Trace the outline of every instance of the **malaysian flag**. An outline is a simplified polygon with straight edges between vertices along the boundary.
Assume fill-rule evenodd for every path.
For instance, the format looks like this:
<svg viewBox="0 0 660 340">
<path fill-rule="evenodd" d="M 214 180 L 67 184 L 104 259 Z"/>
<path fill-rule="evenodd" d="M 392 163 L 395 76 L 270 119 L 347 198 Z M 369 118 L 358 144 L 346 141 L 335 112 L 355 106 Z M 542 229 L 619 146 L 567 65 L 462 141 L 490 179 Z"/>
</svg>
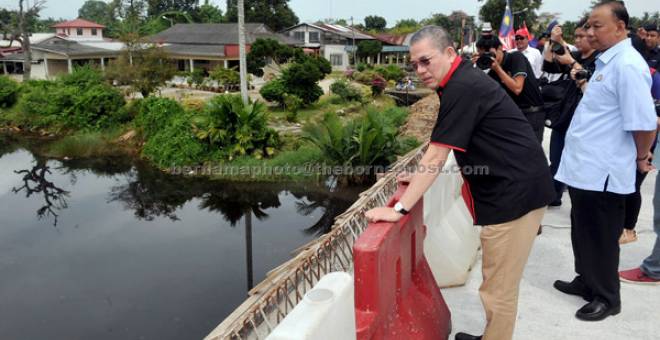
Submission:
<svg viewBox="0 0 660 340">
<path fill-rule="evenodd" d="M 499 37 L 505 49 L 507 50 L 515 48 L 515 33 L 514 28 L 513 17 L 509 0 L 507 0 L 505 12 L 501 23 L 499 33 Z"/>
</svg>

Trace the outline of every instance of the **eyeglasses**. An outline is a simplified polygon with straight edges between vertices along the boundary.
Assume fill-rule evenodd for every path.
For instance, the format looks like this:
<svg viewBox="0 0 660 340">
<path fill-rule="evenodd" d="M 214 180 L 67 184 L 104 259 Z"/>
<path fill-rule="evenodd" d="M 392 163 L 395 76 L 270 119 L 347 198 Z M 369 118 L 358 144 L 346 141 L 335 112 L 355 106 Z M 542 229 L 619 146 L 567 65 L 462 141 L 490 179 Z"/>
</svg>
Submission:
<svg viewBox="0 0 660 340">
<path fill-rule="evenodd" d="M 515 39 L 516 41 L 520 40 L 524 40 L 527 38 L 523 36 L 515 36 Z"/>
<path fill-rule="evenodd" d="M 430 65 L 431 61 L 431 59 L 435 57 L 437 54 L 434 55 L 428 57 L 424 57 L 420 58 L 418 62 L 411 61 L 411 63 L 410 63 L 414 71 L 415 70 L 416 71 L 420 65 L 426 68 Z"/>
</svg>

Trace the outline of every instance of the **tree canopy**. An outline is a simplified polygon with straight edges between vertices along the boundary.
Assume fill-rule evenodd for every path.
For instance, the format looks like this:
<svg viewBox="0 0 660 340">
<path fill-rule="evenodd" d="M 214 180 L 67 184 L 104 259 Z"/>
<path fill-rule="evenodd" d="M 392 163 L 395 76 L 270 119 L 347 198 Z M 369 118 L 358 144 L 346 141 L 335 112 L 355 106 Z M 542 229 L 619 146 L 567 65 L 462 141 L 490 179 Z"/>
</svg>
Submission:
<svg viewBox="0 0 660 340">
<path fill-rule="evenodd" d="M 535 13 L 542 6 L 542 0 L 511 0 L 511 9 L 512 13 L 521 12 L 513 15 L 514 19 L 514 23 L 516 30 L 525 20 L 527 27 L 535 27 L 538 15 Z M 503 16 L 506 6 L 506 1 L 498 0 L 487 0 L 485 4 L 481 7 L 480 16 L 484 22 L 490 22 L 494 31 L 498 31 L 500 27 Z"/>
<path fill-rule="evenodd" d="M 293 11 L 288 5 L 289 0 L 271 0 L 267 1 L 259 0 L 245 0 L 245 22 L 256 22 L 265 24 L 274 31 L 280 31 L 284 29 L 295 25 L 299 23 L 299 19 Z M 227 6 L 225 18 L 227 22 L 238 22 L 237 0 L 227 0 Z"/>
<path fill-rule="evenodd" d="M 364 18 L 365 23 L 365 27 L 367 30 L 380 31 L 378 32 L 384 31 L 387 25 L 386 19 L 380 16 L 372 15 L 373 16 L 368 16 Z"/>
</svg>

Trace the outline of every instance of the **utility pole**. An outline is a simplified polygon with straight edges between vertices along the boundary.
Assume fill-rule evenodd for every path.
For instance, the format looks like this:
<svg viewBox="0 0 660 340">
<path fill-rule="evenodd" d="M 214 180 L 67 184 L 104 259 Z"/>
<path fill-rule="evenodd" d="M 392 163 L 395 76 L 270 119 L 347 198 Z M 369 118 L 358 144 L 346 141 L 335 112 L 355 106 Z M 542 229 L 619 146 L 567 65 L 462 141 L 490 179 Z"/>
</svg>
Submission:
<svg viewBox="0 0 660 340">
<path fill-rule="evenodd" d="M 355 43 L 355 31 L 354 27 L 353 16 L 351 16 L 351 29 L 352 35 L 353 53 L 353 64 L 356 65 L 357 65 L 356 53 L 357 53 L 357 47 Z"/>
<path fill-rule="evenodd" d="M 249 104 L 248 103 L 247 74 L 246 51 L 245 27 L 244 0 L 238 0 L 238 26 L 239 48 L 239 57 L 240 79 L 241 96 L 245 105 Z"/>
<path fill-rule="evenodd" d="M 30 80 L 31 76 L 32 62 L 32 55 L 29 32 L 28 29 L 28 16 L 33 9 L 29 7 L 29 3 L 24 10 L 24 0 L 19 0 L 19 5 L 18 24 L 19 28 L 20 36 L 22 40 L 22 46 L 24 54 L 23 71 L 23 80 L 26 81 Z"/>
</svg>

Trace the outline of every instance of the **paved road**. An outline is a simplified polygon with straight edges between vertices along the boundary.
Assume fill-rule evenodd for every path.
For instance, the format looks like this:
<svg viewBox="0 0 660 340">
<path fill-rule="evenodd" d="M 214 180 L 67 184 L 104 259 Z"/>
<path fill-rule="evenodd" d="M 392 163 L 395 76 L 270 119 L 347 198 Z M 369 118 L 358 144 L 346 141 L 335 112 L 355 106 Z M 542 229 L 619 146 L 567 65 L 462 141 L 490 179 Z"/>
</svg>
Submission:
<svg viewBox="0 0 660 340">
<path fill-rule="evenodd" d="M 514 339 L 519 340 L 593 339 L 598 340 L 626 340 L 630 339 L 651 340 L 660 339 L 660 286 L 642 286 L 622 283 L 622 313 L 600 322 L 590 323 L 580 321 L 574 317 L 575 311 L 586 303 L 579 298 L 565 295 L 555 290 L 551 284 L 557 279 L 570 279 L 574 276 L 573 267 L 573 258 L 570 240 L 570 201 L 566 193 L 563 205 L 559 208 L 550 208 L 543 219 L 544 228 L 543 233 L 536 241 L 521 286 L 518 320 Z M 463 331 L 473 334 L 481 334 L 486 323 L 478 293 L 478 288 L 481 283 L 481 262 L 479 258 L 465 286 L 456 288 L 443 289 L 443 294 L 452 312 L 453 326 L 454 332 Z M 627 269 L 637 266 L 651 251 L 655 237 L 652 228 L 652 197 L 657 172 L 653 172 L 647 178 L 642 187 L 643 203 L 638 224 L 639 241 L 624 245 L 621 252 L 621 269 Z M 546 151 L 550 131 L 546 130 Z"/>
</svg>

